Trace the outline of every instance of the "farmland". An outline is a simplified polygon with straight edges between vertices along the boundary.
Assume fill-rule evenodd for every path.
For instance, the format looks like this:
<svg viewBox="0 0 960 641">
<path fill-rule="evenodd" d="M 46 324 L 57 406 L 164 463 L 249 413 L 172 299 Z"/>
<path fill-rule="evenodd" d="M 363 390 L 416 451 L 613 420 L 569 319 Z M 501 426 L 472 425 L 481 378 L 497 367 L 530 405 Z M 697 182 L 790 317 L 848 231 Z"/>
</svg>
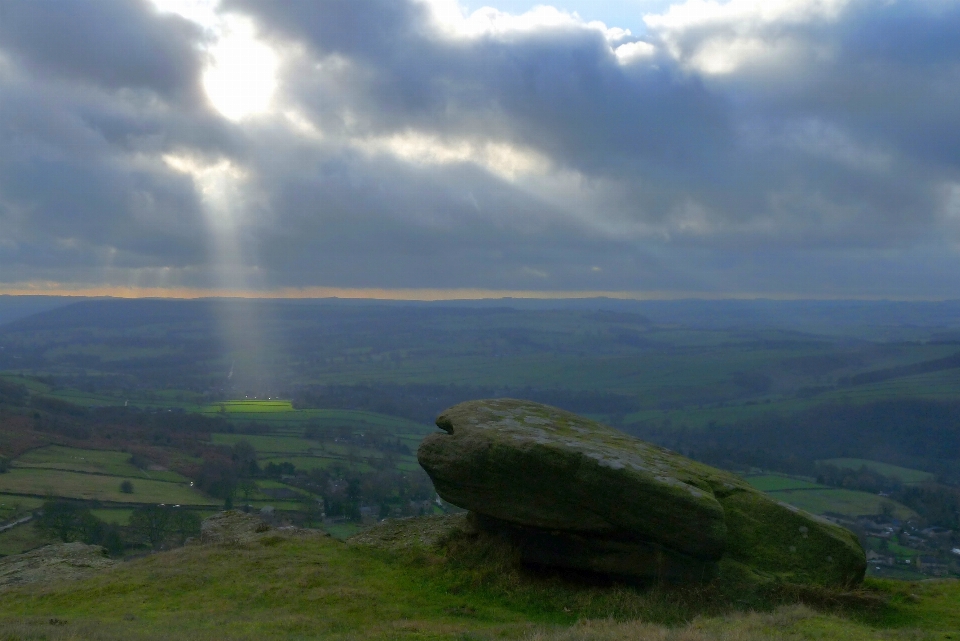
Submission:
<svg viewBox="0 0 960 641">
<path fill-rule="evenodd" d="M 210 499 L 191 489 L 188 484 L 142 479 L 131 479 L 135 492 L 128 494 L 121 492 L 120 487 L 123 477 L 74 472 L 54 469 L 15 468 L 0 476 L 0 494 L 40 497 L 53 496 L 116 503 L 178 503 L 186 505 L 216 505 Z"/>
<path fill-rule="evenodd" d="M 818 461 L 820 463 L 846 469 L 857 470 L 863 468 L 871 470 L 888 477 L 895 478 L 908 485 L 913 485 L 933 481 L 936 475 L 927 472 L 864 459 L 848 458 L 837 458 Z"/>
<path fill-rule="evenodd" d="M 183 476 L 167 470 L 149 470 L 138 468 L 130 463 L 130 455 L 123 452 L 82 449 L 52 445 L 30 451 L 18 457 L 14 465 L 18 468 L 44 469 L 70 471 L 101 475 L 117 476 L 129 479 L 140 479 L 185 484 L 189 481 Z"/>
<path fill-rule="evenodd" d="M 233 402 L 232 407 L 244 410 L 232 412 L 231 418 L 242 427 L 235 433 L 213 433 L 211 439 L 212 444 L 231 447 L 241 442 L 248 443 L 256 452 L 259 465 L 264 468 L 270 465 L 292 464 L 295 469 L 306 471 L 336 469 L 344 472 L 369 473 L 386 467 L 401 472 L 414 472 L 420 469 L 413 454 L 423 436 L 435 430 L 432 426 L 370 412 L 342 410 L 295 410 L 286 403 L 283 410 L 269 410 L 280 405 L 270 401 Z M 267 433 L 249 433 L 242 428 L 245 423 Z"/>
<path fill-rule="evenodd" d="M 884 501 L 890 505 L 891 514 L 897 518 L 904 519 L 916 517 L 915 513 L 907 507 L 879 496 L 865 492 L 828 487 L 802 479 L 781 475 L 758 475 L 745 477 L 751 486 L 768 494 L 773 498 L 819 515 L 831 514 L 852 518 L 881 514 Z"/>
<path fill-rule="evenodd" d="M 0 442 L 8 473 L 0 476 L 0 491 L 24 501 L 56 496 L 87 502 L 101 521 L 126 525 L 135 506 L 152 503 L 181 504 L 204 510 L 231 504 L 276 510 L 278 519 L 319 522 L 342 535 L 382 517 L 433 512 L 433 489 L 414 455 L 439 411 L 463 400 L 488 396 L 526 398 L 582 413 L 711 465 L 749 473 L 749 482 L 779 500 L 840 519 L 901 518 L 954 529 L 951 484 L 960 483 L 960 381 L 957 343 L 946 339 L 960 315 L 942 307 L 925 320 L 898 306 L 733 304 L 631 305 L 608 302 L 562 307 L 340 304 L 335 302 L 226 303 L 223 309 L 203 301 L 89 301 L 0 326 L 0 403 L 20 404 Z M 233 350 L 220 339 L 218 314 L 227 308 L 261 318 L 256 349 Z M 133 492 L 120 492 L 123 480 L 132 483 Z"/>
</svg>

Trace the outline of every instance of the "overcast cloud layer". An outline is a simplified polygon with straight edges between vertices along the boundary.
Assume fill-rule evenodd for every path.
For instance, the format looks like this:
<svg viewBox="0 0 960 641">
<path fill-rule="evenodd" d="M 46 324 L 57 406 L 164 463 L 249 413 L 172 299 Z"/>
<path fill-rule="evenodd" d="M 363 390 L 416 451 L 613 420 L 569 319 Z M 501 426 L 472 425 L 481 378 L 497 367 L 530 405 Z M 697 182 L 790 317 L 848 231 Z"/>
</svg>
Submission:
<svg viewBox="0 0 960 641">
<path fill-rule="evenodd" d="M 0 290 L 48 281 L 70 286 L 215 287 L 475 288 L 500 290 L 661 291 L 820 296 L 960 297 L 960 7 L 959 1 L 768 0 L 688 1 L 644 17 L 645 31 L 637 35 L 545 6 L 518 16 L 488 8 L 468 15 L 448 0 L 204 0 L 0 0 Z"/>
</svg>

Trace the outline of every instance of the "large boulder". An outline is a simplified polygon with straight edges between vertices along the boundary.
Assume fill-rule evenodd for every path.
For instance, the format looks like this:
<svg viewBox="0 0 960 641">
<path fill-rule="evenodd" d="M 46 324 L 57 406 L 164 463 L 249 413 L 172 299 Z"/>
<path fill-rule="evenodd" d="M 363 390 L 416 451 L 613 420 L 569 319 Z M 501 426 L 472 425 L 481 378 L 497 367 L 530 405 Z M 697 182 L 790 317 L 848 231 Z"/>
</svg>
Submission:
<svg viewBox="0 0 960 641">
<path fill-rule="evenodd" d="M 863 551 L 853 534 L 831 523 L 772 500 L 733 475 L 699 463 L 577 415 L 544 405 L 509 399 L 464 402 L 442 413 L 436 423 L 444 432 L 428 436 L 419 447 L 418 458 L 443 499 L 475 513 L 481 526 L 506 533 L 517 543 L 524 558 L 533 562 L 644 577 L 681 578 L 712 576 L 721 558 L 746 566 L 752 571 L 793 581 L 826 584 L 852 584 L 861 581 L 866 566 Z"/>
<path fill-rule="evenodd" d="M 118 561 L 108 558 L 104 547 L 78 542 L 49 545 L 29 552 L 0 559 L 0 590 L 23 585 L 85 579 L 117 565 Z"/>
</svg>

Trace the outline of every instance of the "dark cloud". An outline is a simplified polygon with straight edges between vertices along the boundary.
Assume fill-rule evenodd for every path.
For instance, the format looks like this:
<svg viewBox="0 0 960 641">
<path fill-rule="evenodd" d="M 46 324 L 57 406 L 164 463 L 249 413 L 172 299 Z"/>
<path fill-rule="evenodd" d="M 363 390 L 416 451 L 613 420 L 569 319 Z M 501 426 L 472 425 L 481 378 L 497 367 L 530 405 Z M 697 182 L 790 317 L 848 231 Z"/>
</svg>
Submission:
<svg viewBox="0 0 960 641">
<path fill-rule="evenodd" d="M 637 223 L 657 225 L 676 242 L 886 245 L 918 240 L 940 214 L 938 185 L 953 176 L 957 135 L 946 119 L 960 112 L 960 105 L 943 105 L 944 93 L 952 94 L 957 57 L 947 36 L 955 26 L 955 11 L 856 4 L 837 15 L 774 22 L 747 36 L 771 50 L 728 74 L 711 76 L 693 65 L 704 47 L 722 37 L 733 54 L 743 33 L 742 17 L 652 31 L 663 47 L 652 60 L 620 65 L 603 33 L 593 28 L 568 26 L 467 38 L 443 38 L 429 28 L 423 5 L 416 3 L 269 3 L 234 0 L 227 6 L 253 14 L 266 33 L 279 40 L 299 39 L 314 53 L 288 74 L 288 92 L 329 130 L 356 137 L 414 129 L 448 137 L 492 138 L 536 149 L 558 166 L 613 183 L 614 188 L 596 199 Z M 928 29 L 934 34 L 927 57 L 952 64 L 920 65 L 922 44 L 881 45 Z M 795 52 L 781 60 L 774 54 L 784 46 Z M 830 52 L 823 61 L 810 59 L 817 49 Z M 895 31 L 908 14 L 906 35 Z M 670 45 L 680 53 L 677 59 L 664 54 Z M 909 99 L 897 93 L 910 86 Z"/>
<path fill-rule="evenodd" d="M 453 287 L 793 292 L 801 294 L 960 295 L 956 283 L 960 221 L 960 4 L 939 2 L 810 2 L 723 5 L 714 15 L 676 11 L 649 20 L 645 42 L 567 17 L 519 24 L 494 15 L 496 26 L 467 35 L 438 26 L 428 3 L 412 0 L 223 0 L 221 10 L 247 18 L 280 55 L 279 86 L 273 112 L 235 124 L 219 117 L 205 101 L 200 83 L 210 31 L 137 0 L 0 2 L 0 266 L 18 278 L 95 278 L 96 270 L 180 270 L 180 284 L 217 285 L 209 270 L 229 245 L 266 286 Z M 210 167 L 222 167 L 234 183 L 203 182 Z"/>
<path fill-rule="evenodd" d="M 202 63 L 199 45 L 204 35 L 197 25 L 177 16 L 157 14 L 146 0 L 32 0 L 28 2 L 4 0 L 0 4 L 0 48 L 33 74 L 65 81 L 91 82 L 111 89 L 144 88 L 166 95 L 198 93 L 198 75 Z"/>
<path fill-rule="evenodd" d="M 234 147 L 228 127 L 210 111 L 200 90 L 201 29 L 182 18 L 158 14 L 147 2 L 103 0 L 95 3 L 39 0 L 35 2 L 0 2 L 0 261 L 7 282 L 33 279 L 102 281 L 106 272 L 197 266 L 208 260 L 199 195 L 191 178 L 168 167 L 161 156 L 187 148 L 198 154 L 219 154 Z"/>
</svg>

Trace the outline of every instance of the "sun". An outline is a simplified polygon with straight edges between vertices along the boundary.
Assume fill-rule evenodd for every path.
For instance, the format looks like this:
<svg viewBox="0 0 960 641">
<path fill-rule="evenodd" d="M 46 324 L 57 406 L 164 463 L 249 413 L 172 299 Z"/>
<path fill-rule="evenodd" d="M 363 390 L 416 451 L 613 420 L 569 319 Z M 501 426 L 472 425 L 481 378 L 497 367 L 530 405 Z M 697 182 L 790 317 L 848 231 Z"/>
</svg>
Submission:
<svg viewBox="0 0 960 641">
<path fill-rule="evenodd" d="M 235 121 L 270 110 L 277 85 L 278 56 L 275 51 L 258 39 L 254 25 L 249 19 L 234 15 L 218 14 L 218 0 L 152 0 L 158 11 L 177 14 L 201 26 L 212 38 L 206 49 L 208 63 L 202 75 L 202 86 L 212 106 L 226 118 Z"/>
<path fill-rule="evenodd" d="M 210 102 L 226 118 L 237 121 L 249 116 L 266 112 L 270 109 L 277 84 L 278 56 L 271 48 L 256 39 L 254 27 L 248 21 L 234 18 L 226 21 L 225 28 L 220 38 L 209 50 L 211 62 L 203 75 L 203 86 Z"/>
</svg>

